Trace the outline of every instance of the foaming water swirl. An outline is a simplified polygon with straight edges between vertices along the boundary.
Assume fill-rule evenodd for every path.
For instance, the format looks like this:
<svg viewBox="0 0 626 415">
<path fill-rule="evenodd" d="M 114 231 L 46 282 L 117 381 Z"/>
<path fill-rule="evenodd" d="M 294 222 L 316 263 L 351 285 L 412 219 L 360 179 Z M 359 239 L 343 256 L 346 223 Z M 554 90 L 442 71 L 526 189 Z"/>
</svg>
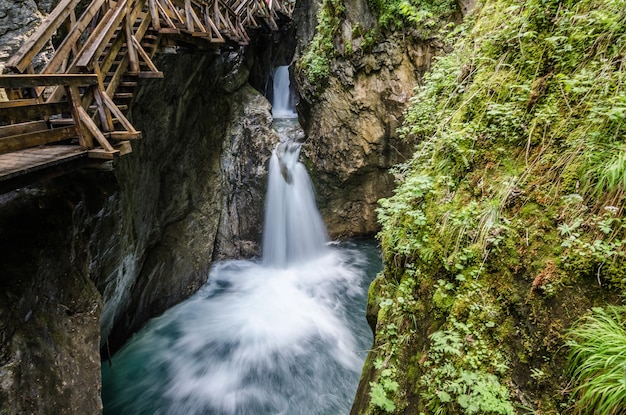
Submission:
<svg viewBox="0 0 626 415">
<path fill-rule="evenodd" d="M 300 143 L 282 143 L 275 150 L 271 158 L 266 206 L 262 259 L 258 261 L 228 261 L 214 264 L 207 283 L 196 295 L 153 320 L 121 350 L 113 358 L 112 366 L 103 363 L 103 398 L 105 414 L 197 414 L 250 415 L 283 414 L 287 415 L 348 414 L 355 391 L 366 350 L 371 343 L 371 335 L 364 317 L 366 297 L 365 287 L 381 266 L 376 249 L 370 244 L 356 250 L 353 245 L 329 244 L 324 224 L 316 207 L 311 183 L 303 165 L 299 161 Z"/>
</svg>

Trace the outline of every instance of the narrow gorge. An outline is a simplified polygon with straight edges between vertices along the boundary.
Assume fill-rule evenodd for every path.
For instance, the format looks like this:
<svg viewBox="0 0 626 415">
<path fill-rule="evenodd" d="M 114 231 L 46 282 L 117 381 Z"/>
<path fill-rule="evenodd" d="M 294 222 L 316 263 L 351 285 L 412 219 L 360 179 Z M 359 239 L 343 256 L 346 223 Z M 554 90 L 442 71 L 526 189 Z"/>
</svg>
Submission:
<svg viewBox="0 0 626 415">
<path fill-rule="evenodd" d="M 626 32 L 625 0 L 384 0 L 297 0 L 291 19 L 246 29 L 250 40 L 197 47 L 203 39 L 163 44 L 151 60 L 164 79 L 141 79 L 127 108 L 128 118 L 143 137 L 132 142 L 132 152 L 114 161 L 43 178 L 0 194 L 0 414 L 17 414 L 412 414 L 619 414 L 626 409 L 623 387 L 626 343 L 624 300 L 624 201 L 626 186 L 626 94 L 623 87 Z M 5 65 L 59 2 L 0 0 L 0 72 L 11 72 Z M 156 0 L 162 10 L 181 3 L 170 15 L 193 21 L 191 12 L 214 2 Z M 51 41 L 33 63 L 43 65 L 59 45 Z M 0 93 L 0 128 L 12 124 L 2 109 L 10 94 Z M 81 0 L 74 11 L 80 15 L 90 2 Z M 198 18 L 194 24 L 210 30 L 210 22 Z M 223 2 L 232 9 L 252 2 Z"/>
</svg>

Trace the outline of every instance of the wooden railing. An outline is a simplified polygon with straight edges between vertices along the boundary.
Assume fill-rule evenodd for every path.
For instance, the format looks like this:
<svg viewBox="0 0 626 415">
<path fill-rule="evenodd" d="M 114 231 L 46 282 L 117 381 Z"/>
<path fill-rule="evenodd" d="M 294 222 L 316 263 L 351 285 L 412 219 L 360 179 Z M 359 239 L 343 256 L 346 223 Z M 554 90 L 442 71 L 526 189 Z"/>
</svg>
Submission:
<svg viewBox="0 0 626 415">
<path fill-rule="evenodd" d="M 111 159 L 131 151 L 130 140 L 140 138 L 142 133 L 137 131 L 125 116 L 138 78 L 161 78 L 164 74 L 158 70 L 152 59 L 161 41 L 167 38 L 175 42 L 205 42 L 209 45 L 231 42 L 246 44 L 249 40 L 246 29 L 263 25 L 273 30 L 277 29 L 277 21 L 280 16 L 291 17 L 294 1 L 287 0 L 92 0 L 78 19 L 74 11 L 80 0 L 62 0 L 17 53 L 6 62 L 6 66 L 13 74 L 0 75 L 0 88 L 4 88 L 8 101 L 0 101 L 0 154 L 59 141 L 76 140 L 78 146 L 87 150 L 90 157 Z M 41 60 L 42 55 L 49 59 L 45 62 Z"/>
</svg>

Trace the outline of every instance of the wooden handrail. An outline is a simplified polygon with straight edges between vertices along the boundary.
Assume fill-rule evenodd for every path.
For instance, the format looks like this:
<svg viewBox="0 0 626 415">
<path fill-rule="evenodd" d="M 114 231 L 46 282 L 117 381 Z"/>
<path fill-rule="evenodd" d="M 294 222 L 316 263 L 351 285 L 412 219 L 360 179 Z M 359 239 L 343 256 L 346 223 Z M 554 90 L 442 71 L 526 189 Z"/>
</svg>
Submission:
<svg viewBox="0 0 626 415">
<path fill-rule="evenodd" d="M 83 67 L 88 68 L 91 64 L 94 58 L 98 58 L 106 46 L 106 40 L 109 40 L 124 18 L 128 0 L 122 0 L 117 3 L 111 15 L 108 19 L 103 19 L 94 31 L 95 36 L 90 37 L 76 63 L 76 67 Z"/>
<path fill-rule="evenodd" d="M 11 74 L 9 75 L 0 75 L 0 87 L 7 88 L 25 88 L 41 86 L 73 86 L 96 85 L 98 81 L 97 75 L 93 74 Z"/>
<path fill-rule="evenodd" d="M 33 34 L 29 38 L 18 52 L 9 59 L 6 66 L 18 72 L 22 73 L 30 66 L 33 59 L 41 50 L 44 46 L 52 37 L 56 31 L 69 15 L 80 0 L 62 0 L 49 15 L 45 18 L 43 22 Z"/>
</svg>

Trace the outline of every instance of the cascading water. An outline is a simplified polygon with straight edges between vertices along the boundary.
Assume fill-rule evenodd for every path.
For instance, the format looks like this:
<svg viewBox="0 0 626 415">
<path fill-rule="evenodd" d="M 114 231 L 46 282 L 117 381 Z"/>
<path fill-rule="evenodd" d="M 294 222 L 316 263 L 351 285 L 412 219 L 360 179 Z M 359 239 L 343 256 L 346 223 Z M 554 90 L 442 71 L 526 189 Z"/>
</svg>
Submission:
<svg viewBox="0 0 626 415">
<path fill-rule="evenodd" d="M 304 167 L 298 160 L 301 144 L 292 142 L 283 142 L 275 150 L 270 160 L 269 181 L 266 202 L 264 235 L 263 242 L 263 264 L 267 266 L 280 267 L 299 262 L 318 255 L 324 251 L 328 237 L 321 217 L 316 207 L 313 190 L 309 177 Z"/>
<path fill-rule="evenodd" d="M 347 244 L 328 243 L 326 231 L 316 207 L 310 180 L 302 164 L 298 162 L 301 144 L 285 141 L 278 146 L 271 158 L 265 220 L 262 261 L 228 261 L 214 264 L 207 283 L 196 295 L 153 320 L 113 357 L 111 366 L 103 363 L 103 401 L 105 414 L 121 414 L 312 415 L 348 414 L 353 399 L 366 350 L 371 343 L 371 333 L 365 320 L 366 286 L 382 266 L 374 243 Z"/>
<path fill-rule="evenodd" d="M 297 118 L 297 114 L 295 111 L 291 101 L 291 90 L 288 66 L 279 66 L 275 68 L 273 76 L 273 91 L 272 114 L 274 118 Z"/>
</svg>

